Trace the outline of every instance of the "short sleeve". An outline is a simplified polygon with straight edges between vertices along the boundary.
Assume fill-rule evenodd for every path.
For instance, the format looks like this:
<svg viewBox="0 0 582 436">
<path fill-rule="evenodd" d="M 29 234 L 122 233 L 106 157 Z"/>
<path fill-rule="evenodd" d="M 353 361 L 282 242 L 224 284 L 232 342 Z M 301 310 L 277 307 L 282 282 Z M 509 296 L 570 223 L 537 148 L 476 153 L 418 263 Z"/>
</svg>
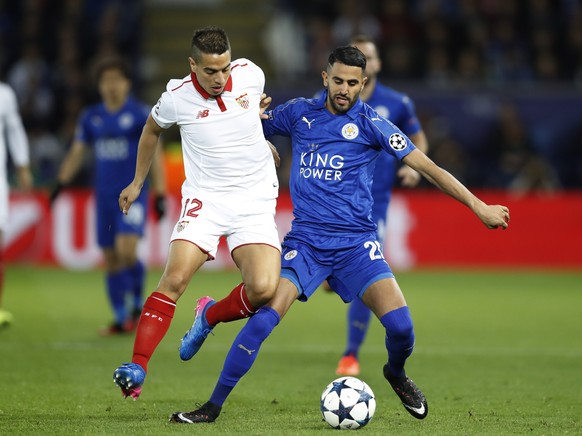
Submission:
<svg viewBox="0 0 582 436">
<path fill-rule="evenodd" d="M 152 108 L 151 113 L 152 117 L 157 124 L 164 129 L 168 128 L 177 123 L 177 116 L 174 102 L 172 97 L 170 93 L 167 91 L 162 94 L 162 95 L 154 107 Z"/>
</svg>

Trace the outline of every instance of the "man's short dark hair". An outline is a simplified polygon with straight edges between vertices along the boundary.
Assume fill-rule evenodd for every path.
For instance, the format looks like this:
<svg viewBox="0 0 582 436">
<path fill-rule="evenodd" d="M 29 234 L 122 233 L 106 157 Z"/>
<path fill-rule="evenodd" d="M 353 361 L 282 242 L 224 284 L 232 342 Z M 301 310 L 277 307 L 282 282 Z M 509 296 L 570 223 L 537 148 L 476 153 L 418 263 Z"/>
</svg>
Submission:
<svg viewBox="0 0 582 436">
<path fill-rule="evenodd" d="M 333 66 L 337 62 L 341 63 L 345 65 L 350 66 L 360 67 L 364 71 L 366 67 L 366 58 L 364 54 L 358 49 L 352 46 L 342 46 L 333 50 L 329 56 L 328 61 L 328 66 Z"/>
<path fill-rule="evenodd" d="M 231 50 L 229 39 L 225 31 L 219 27 L 209 26 L 204 28 L 196 30 L 192 38 L 191 55 L 196 62 L 200 62 L 202 54 L 215 54 L 219 55 Z"/>
</svg>

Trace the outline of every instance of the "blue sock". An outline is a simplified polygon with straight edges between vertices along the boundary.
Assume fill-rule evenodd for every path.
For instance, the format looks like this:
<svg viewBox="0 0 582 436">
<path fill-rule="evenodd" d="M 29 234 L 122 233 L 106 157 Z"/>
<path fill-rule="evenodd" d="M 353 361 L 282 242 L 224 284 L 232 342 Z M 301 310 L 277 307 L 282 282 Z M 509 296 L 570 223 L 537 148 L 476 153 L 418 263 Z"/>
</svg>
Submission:
<svg viewBox="0 0 582 436">
<path fill-rule="evenodd" d="M 357 357 L 361 346 L 365 338 L 368 328 L 371 315 L 371 311 L 358 297 L 350 303 L 347 316 L 348 332 L 348 341 L 346 350 L 344 355 L 353 355 Z"/>
<path fill-rule="evenodd" d="M 248 371 L 252 366 L 263 342 L 269 335 L 280 320 L 279 314 L 273 309 L 269 307 L 263 307 L 251 317 L 235 339 L 226 357 L 222 371 L 214 390 L 210 398 L 210 402 L 221 407 L 230 393 L 234 388 L 238 382 Z"/>
<path fill-rule="evenodd" d="M 107 273 L 106 278 L 108 296 L 114 315 L 115 322 L 121 325 L 127 320 L 127 310 L 125 304 L 125 295 L 129 285 L 125 271 L 121 271 L 116 273 Z"/>
<path fill-rule="evenodd" d="M 133 301 L 133 308 L 141 311 L 143 304 L 143 293 L 145 278 L 146 270 L 144 265 L 139 259 L 135 264 L 127 269 L 131 281 L 131 285 L 130 289 L 132 293 Z"/>
<path fill-rule="evenodd" d="M 388 366 L 390 370 L 395 376 L 399 376 L 403 374 L 406 359 L 411 355 L 414 345 L 415 338 L 412 320 L 408 306 L 405 306 L 398 309 L 390 311 L 379 319 L 386 330 L 386 347 L 388 351 Z"/>
</svg>

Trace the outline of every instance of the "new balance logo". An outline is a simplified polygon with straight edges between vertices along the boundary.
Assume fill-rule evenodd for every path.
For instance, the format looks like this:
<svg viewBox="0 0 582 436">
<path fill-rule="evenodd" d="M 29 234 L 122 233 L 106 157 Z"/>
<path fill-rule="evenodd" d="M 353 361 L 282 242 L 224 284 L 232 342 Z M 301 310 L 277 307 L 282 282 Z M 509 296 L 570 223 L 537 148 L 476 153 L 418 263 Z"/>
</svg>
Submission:
<svg viewBox="0 0 582 436">
<path fill-rule="evenodd" d="M 197 115 L 196 118 L 197 119 L 204 118 L 208 116 L 209 114 L 209 109 L 204 109 L 206 110 L 200 110 Z"/>
<path fill-rule="evenodd" d="M 249 356 L 257 350 L 251 350 L 247 349 L 244 345 L 240 344 L 239 343 L 237 347 L 247 352 Z"/>
<path fill-rule="evenodd" d="M 302 121 L 303 121 L 308 124 L 309 129 L 310 129 L 312 122 L 313 124 L 314 119 L 310 121 L 304 116 L 303 118 L 302 116 Z"/>
</svg>

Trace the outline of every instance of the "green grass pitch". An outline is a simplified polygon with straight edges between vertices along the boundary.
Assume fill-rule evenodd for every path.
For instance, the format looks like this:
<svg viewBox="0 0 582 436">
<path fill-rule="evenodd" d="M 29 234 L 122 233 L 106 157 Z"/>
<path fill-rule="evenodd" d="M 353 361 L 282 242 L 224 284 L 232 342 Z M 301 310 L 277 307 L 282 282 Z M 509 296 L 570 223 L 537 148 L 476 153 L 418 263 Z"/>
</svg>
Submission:
<svg viewBox="0 0 582 436">
<path fill-rule="evenodd" d="M 319 290 L 308 304 L 297 303 L 265 344 L 255 366 L 231 394 L 217 422 L 192 426 L 167 423 L 170 412 L 191 410 L 208 399 L 230 344 L 244 321 L 220 325 L 191 362 L 180 362 L 178 355 L 179 340 L 192 322 L 195 299 L 206 294 L 222 298 L 239 280 L 239 273 L 203 271 L 195 277 L 178 306 L 172 326 L 151 361 L 143 393 L 138 401 L 124 400 L 112 381 L 112 372 L 120 363 L 130 360 L 133 336 L 100 338 L 96 330 L 110 321 L 101 271 L 74 271 L 26 266 L 7 267 L 4 306 L 16 316 L 14 324 L 0 331 L 0 435 L 131 434 L 135 435 L 200 434 L 300 435 L 333 434 L 334 430 L 321 420 L 318 398 L 326 385 L 336 377 L 333 371 L 344 346 L 346 306 L 336 296 Z M 397 274 L 412 311 L 416 333 L 416 350 L 407 365 L 407 371 L 427 396 L 431 412 L 424 421 L 416 421 L 402 407 L 380 373 L 386 357 L 381 326 L 374 320 L 361 353 L 362 378 L 375 390 L 378 406 L 374 419 L 360 434 L 496 434 L 582 434 L 582 272 L 511 271 L 501 270 L 422 270 Z M 159 269 L 148 273 L 148 295 L 160 277 Z"/>
</svg>

